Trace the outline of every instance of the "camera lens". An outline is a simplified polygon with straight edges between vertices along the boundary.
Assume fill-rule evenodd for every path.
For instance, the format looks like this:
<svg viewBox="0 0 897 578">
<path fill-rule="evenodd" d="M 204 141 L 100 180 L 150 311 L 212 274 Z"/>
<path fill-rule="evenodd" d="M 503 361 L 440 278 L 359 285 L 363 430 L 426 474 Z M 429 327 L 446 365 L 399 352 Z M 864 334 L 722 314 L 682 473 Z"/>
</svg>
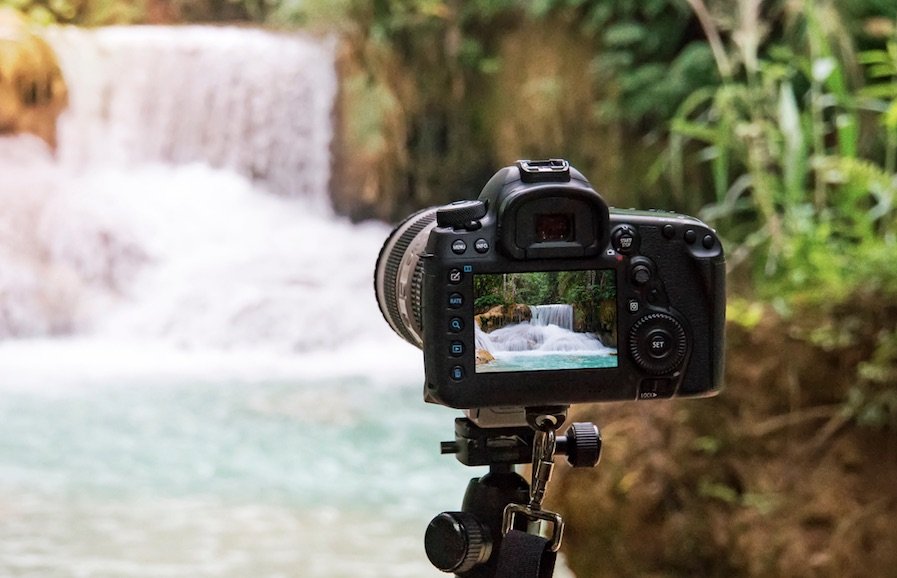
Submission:
<svg viewBox="0 0 897 578">
<path fill-rule="evenodd" d="M 421 287 L 424 266 L 419 256 L 424 252 L 429 234 L 436 224 L 436 206 L 418 212 L 405 219 L 394 229 L 385 242 L 379 254 L 375 270 L 374 285 L 380 311 L 393 330 L 404 339 L 417 347 L 422 348 Z"/>
</svg>

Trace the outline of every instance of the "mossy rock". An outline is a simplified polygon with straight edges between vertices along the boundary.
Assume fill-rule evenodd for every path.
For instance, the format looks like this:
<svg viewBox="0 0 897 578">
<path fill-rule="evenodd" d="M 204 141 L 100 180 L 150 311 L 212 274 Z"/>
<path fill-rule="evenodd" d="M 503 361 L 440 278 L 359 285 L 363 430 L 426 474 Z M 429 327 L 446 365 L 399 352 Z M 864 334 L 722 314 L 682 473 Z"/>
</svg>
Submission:
<svg viewBox="0 0 897 578">
<path fill-rule="evenodd" d="M 37 34 L 21 14 L 11 9 L 0 9 L 0 134 L 32 133 L 38 136 L 55 149 L 57 143 L 56 122 L 59 115 L 68 103 L 68 91 L 57 58 L 49 44 Z"/>
</svg>

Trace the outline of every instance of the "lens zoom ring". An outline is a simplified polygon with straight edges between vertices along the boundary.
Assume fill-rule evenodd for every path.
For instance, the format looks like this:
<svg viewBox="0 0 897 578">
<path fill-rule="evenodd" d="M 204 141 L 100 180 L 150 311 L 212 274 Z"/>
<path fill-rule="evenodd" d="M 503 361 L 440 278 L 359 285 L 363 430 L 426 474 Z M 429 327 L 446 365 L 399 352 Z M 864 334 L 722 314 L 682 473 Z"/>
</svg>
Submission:
<svg viewBox="0 0 897 578">
<path fill-rule="evenodd" d="M 407 249 L 416 236 L 431 223 L 435 220 L 435 209 L 430 208 L 419 212 L 409 217 L 405 222 L 415 220 L 399 237 L 386 257 L 384 281 L 384 290 L 387 309 L 388 321 L 410 343 L 417 345 L 417 341 L 412 333 L 403 323 L 398 306 L 397 282 L 401 264 Z M 416 322 L 420 323 L 420 299 L 419 296 L 414 304 L 415 309 L 414 314 Z M 412 286 L 412 291 L 419 291 L 419 287 Z M 413 282 L 419 283 L 419 279 L 412 279 Z M 381 253 L 380 259 L 384 258 Z"/>
</svg>

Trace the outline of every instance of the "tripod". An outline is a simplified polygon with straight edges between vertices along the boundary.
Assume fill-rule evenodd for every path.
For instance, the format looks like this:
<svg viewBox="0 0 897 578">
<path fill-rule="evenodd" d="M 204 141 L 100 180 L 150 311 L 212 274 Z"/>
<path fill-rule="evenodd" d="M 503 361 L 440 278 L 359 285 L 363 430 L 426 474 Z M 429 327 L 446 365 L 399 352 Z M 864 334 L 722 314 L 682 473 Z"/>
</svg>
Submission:
<svg viewBox="0 0 897 578">
<path fill-rule="evenodd" d="M 443 572 L 452 572 L 460 578 L 501 578 L 521 575 L 519 568 L 526 566 L 527 575 L 550 578 L 553 572 L 555 557 L 561 543 L 564 525 L 560 515 L 542 509 L 541 503 L 554 466 L 554 454 L 564 454 L 573 467 L 594 467 L 600 459 L 601 440 L 598 427 L 591 423 L 574 423 L 563 437 L 554 434 L 566 420 L 567 406 L 525 409 L 526 425 L 503 427 L 481 427 L 469 418 L 456 418 L 455 423 L 455 441 L 442 443 L 442 454 L 454 454 L 461 463 L 470 466 L 489 466 L 489 472 L 483 477 L 470 479 L 460 512 L 443 512 L 432 519 L 425 536 L 425 549 L 430 562 Z M 528 482 L 513 469 L 517 464 L 532 464 L 532 484 Z"/>
</svg>

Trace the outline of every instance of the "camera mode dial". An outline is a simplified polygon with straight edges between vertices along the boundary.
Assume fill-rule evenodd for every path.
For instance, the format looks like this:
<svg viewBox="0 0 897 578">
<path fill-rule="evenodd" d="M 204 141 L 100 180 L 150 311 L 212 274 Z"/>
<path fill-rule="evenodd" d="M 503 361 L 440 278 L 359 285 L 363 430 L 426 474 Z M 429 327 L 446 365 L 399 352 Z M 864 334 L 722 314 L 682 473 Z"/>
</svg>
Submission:
<svg viewBox="0 0 897 578">
<path fill-rule="evenodd" d="M 680 322 L 670 315 L 663 313 L 652 313 L 637 320 L 630 331 L 629 342 L 630 353 L 639 367 L 653 375 L 669 374 L 679 367 L 685 357 L 687 349 L 687 339 L 685 331 Z"/>
<path fill-rule="evenodd" d="M 457 201 L 441 208 L 436 211 L 436 218 L 438 227 L 449 227 L 457 229 L 459 228 L 471 230 L 477 230 L 480 226 L 479 220 L 483 218 L 487 213 L 487 206 L 484 202 L 476 200 L 467 200 L 463 201 Z"/>
</svg>

